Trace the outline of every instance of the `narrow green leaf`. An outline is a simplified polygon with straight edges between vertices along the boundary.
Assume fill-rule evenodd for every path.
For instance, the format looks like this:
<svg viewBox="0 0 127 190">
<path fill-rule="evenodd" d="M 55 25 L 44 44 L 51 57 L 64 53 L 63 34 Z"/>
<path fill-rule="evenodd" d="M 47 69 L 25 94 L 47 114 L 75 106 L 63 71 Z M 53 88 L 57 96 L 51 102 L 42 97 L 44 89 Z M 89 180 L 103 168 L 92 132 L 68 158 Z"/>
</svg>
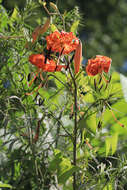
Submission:
<svg viewBox="0 0 127 190">
<path fill-rule="evenodd" d="M 5 184 L 0 182 L 0 188 L 3 188 L 1 187 L 6 188 L 11 188 L 12 190 L 12 186 L 8 184 Z"/>
<path fill-rule="evenodd" d="M 65 85 L 67 80 L 65 75 L 61 72 L 56 72 L 55 75 L 57 78 L 53 79 L 55 80 L 55 84 L 57 85 L 57 89 L 58 88 L 64 87 L 64 83 L 65 83 Z M 58 81 L 58 79 L 59 79 L 59 80 Z"/>
<path fill-rule="evenodd" d="M 38 92 L 41 94 L 39 95 L 43 95 L 41 96 L 47 99 L 49 99 L 52 94 L 53 96 L 53 92 L 49 91 L 51 90 L 46 90 L 42 88 L 40 88 Z"/>
<path fill-rule="evenodd" d="M 11 16 L 11 20 L 16 20 L 18 17 L 18 9 L 19 8 L 15 7 Z"/>
<path fill-rule="evenodd" d="M 114 154 L 117 148 L 118 136 L 118 134 L 117 133 L 113 135 L 111 139 L 111 143 L 112 155 Z"/>
<path fill-rule="evenodd" d="M 107 137 L 106 140 L 105 144 L 106 142 L 106 156 L 108 156 L 111 146 L 111 138 L 109 137 Z"/>
<path fill-rule="evenodd" d="M 112 184 L 110 183 L 109 183 L 102 189 L 105 190 L 114 190 L 112 188 Z"/>
<path fill-rule="evenodd" d="M 106 140 L 106 156 L 108 156 L 111 148 L 112 152 L 112 156 L 114 154 L 117 148 L 118 137 L 118 133 L 113 134 L 111 137 L 107 137 Z"/>
<path fill-rule="evenodd" d="M 79 20 L 77 20 L 72 24 L 71 29 L 70 31 L 74 33 L 75 35 L 79 24 Z"/>
</svg>

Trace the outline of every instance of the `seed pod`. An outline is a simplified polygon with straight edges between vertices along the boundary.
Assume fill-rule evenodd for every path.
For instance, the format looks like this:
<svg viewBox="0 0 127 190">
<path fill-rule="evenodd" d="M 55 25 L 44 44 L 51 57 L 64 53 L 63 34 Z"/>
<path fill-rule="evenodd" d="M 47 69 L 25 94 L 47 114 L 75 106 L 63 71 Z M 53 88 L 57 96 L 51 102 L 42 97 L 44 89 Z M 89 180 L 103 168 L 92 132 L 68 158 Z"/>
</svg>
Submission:
<svg viewBox="0 0 127 190">
<path fill-rule="evenodd" d="M 75 51 L 74 59 L 74 63 L 75 73 L 76 75 L 78 73 L 80 69 L 80 65 L 82 60 L 82 43 L 80 42 Z"/>
</svg>

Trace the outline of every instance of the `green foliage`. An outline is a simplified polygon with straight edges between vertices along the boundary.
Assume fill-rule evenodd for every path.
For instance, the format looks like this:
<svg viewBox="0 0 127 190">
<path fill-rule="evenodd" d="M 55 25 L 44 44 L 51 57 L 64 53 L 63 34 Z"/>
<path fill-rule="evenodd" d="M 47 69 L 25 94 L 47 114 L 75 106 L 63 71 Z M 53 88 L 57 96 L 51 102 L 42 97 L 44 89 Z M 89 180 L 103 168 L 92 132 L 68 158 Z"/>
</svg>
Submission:
<svg viewBox="0 0 127 190">
<path fill-rule="evenodd" d="M 71 177 L 74 172 L 79 170 L 81 168 L 76 167 L 78 166 L 74 166 L 70 163 L 72 162 L 67 158 L 63 157 L 61 152 L 57 150 L 57 152 L 55 149 L 56 154 L 55 152 L 55 158 L 51 161 L 49 166 L 49 170 L 54 171 L 54 172 L 57 171 L 58 181 L 59 184 L 65 184 L 66 182 L 69 178 L 70 177 Z"/>
</svg>

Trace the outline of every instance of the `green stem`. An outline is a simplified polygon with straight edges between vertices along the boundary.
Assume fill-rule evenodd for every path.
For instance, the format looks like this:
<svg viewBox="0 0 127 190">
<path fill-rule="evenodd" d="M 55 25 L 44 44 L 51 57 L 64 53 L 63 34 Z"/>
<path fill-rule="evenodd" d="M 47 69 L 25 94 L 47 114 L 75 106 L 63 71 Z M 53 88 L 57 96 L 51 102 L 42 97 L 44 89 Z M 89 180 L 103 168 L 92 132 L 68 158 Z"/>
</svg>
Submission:
<svg viewBox="0 0 127 190">
<path fill-rule="evenodd" d="M 69 70 L 74 86 L 74 123 L 73 138 L 73 165 L 76 166 L 77 162 L 76 164 L 77 154 L 76 152 L 77 148 L 77 121 L 78 123 L 77 118 L 77 112 L 78 108 L 77 103 L 77 86 L 75 78 L 72 73 L 70 68 L 69 66 Z M 73 175 L 73 190 L 77 190 L 76 179 L 76 172 L 74 172 Z"/>
<path fill-rule="evenodd" d="M 74 102 L 75 108 L 74 113 L 75 111 L 74 116 L 74 129 L 73 134 L 74 138 L 73 145 L 73 163 L 75 167 L 76 165 L 76 160 L 77 154 L 76 156 L 77 142 L 77 86 L 75 82 L 74 96 Z M 73 190 L 76 190 L 76 172 L 74 172 L 73 177 Z"/>
</svg>

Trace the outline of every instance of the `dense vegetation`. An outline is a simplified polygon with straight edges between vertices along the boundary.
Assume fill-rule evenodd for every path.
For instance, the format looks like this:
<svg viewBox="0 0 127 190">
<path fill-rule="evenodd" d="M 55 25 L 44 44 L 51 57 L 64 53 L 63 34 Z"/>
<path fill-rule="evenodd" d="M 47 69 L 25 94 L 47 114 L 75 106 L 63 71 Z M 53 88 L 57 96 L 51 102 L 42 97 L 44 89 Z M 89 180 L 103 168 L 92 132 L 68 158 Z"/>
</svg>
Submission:
<svg viewBox="0 0 127 190">
<path fill-rule="evenodd" d="M 32 54 L 42 54 L 43 51 L 46 57 L 48 52 L 46 48 L 46 37 L 56 30 L 61 31 L 72 32 L 82 41 L 83 47 L 83 60 L 93 57 L 97 54 L 105 55 L 112 58 L 112 64 L 116 69 L 120 71 L 117 67 L 123 64 L 126 58 L 126 28 L 124 25 L 126 18 L 126 14 L 127 5 L 125 0 L 117 1 L 78 1 L 77 7 L 75 1 L 69 1 L 63 4 L 59 1 L 54 3 L 30 0 L 24 1 L 6 1 L 0 1 L 0 73 L 1 77 L 0 82 L 0 180 L 0 189 L 37 190 L 116 190 L 127 190 L 127 153 L 126 155 L 127 115 L 127 78 L 112 67 L 109 72 L 98 73 L 96 76 L 89 76 L 86 72 L 86 66 L 80 64 L 80 70 L 75 71 L 75 60 L 74 58 L 76 51 L 66 55 L 59 54 L 52 51 L 48 58 L 53 59 L 59 63 L 68 65 L 67 69 L 60 72 L 43 72 L 39 73 L 35 66 L 29 63 L 29 56 Z"/>
</svg>

